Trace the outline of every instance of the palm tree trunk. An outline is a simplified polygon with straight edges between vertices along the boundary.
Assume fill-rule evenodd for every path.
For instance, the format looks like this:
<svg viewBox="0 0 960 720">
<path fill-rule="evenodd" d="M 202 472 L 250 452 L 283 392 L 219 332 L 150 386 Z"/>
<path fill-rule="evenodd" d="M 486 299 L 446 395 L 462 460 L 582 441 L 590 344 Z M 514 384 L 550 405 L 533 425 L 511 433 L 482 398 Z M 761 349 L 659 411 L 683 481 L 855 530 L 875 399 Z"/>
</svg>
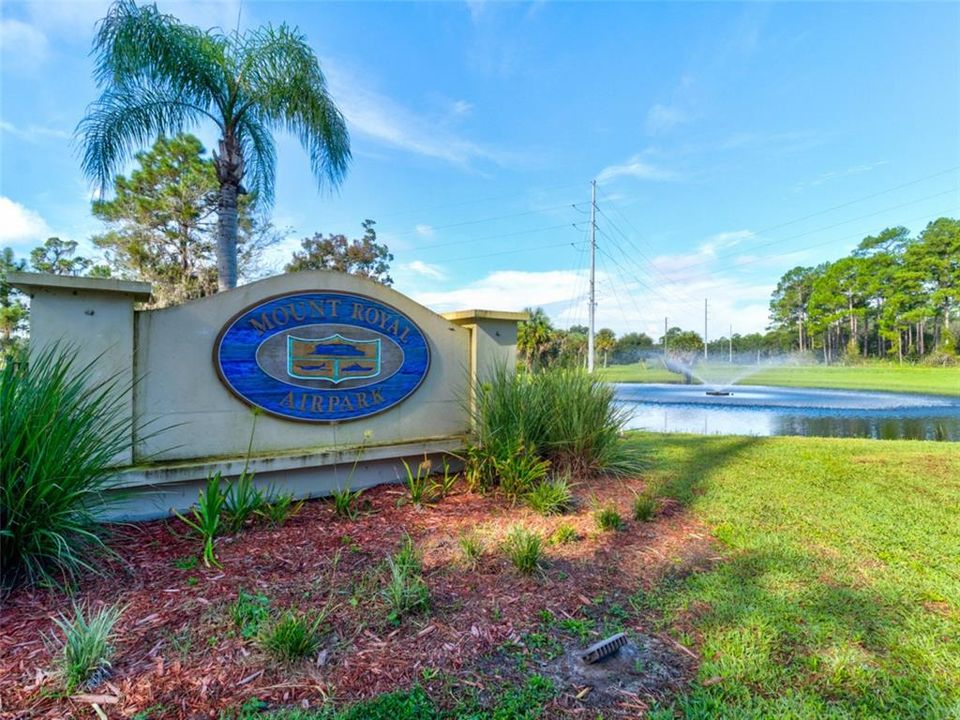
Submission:
<svg viewBox="0 0 960 720">
<path fill-rule="evenodd" d="M 218 202 L 218 235 L 217 242 L 218 288 L 221 292 L 236 287 L 237 280 L 238 199 L 241 192 L 241 184 L 243 176 L 243 161 L 239 145 L 231 132 L 227 132 L 219 143 L 219 154 L 214 154 L 215 165 L 220 187 Z"/>
<path fill-rule="evenodd" d="M 220 291 L 228 290 L 236 287 L 237 281 L 237 257 L 236 248 L 238 228 L 238 213 L 237 208 L 238 190 L 235 184 L 228 183 L 221 185 L 218 203 L 218 226 L 217 249 L 218 287 Z"/>
</svg>

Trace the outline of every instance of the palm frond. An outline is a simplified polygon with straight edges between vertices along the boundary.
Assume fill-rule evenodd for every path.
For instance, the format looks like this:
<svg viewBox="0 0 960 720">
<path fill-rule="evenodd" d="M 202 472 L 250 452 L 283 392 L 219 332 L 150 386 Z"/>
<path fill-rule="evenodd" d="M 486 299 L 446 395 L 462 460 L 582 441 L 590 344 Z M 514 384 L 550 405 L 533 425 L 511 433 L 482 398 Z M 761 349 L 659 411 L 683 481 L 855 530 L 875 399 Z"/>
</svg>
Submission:
<svg viewBox="0 0 960 720">
<path fill-rule="evenodd" d="M 349 135 L 344 118 L 330 96 L 318 59 L 303 35 L 285 25 L 275 28 L 270 25 L 248 34 L 241 49 L 243 54 L 240 91 L 243 99 L 242 113 L 256 109 L 258 116 L 273 126 L 282 127 L 297 136 L 310 157 L 311 167 L 321 186 L 327 183 L 337 186 L 344 178 L 351 157 Z"/>
<path fill-rule="evenodd" d="M 187 124 L 196 122 L 205 117 L 218 122 L 217 118 L 201 107 L 193 105 L 168 89 L 155 87 L 145 82 L 128 83 L 106 89 L 98 101 L 90 106 L 86 115 L 77 128 L 77 133 L 82 139 L 81 168 L 87 176 L 94 179 L 101 188 L 109 183 L 112 175 L 137 149 L 152 144 L 160 135 L 172 135 L 181 132 Z"/>
<path fill-rule="evenodd" d="M 177 93 L 185 100 L 199 106 L 223 105 L 227 92 L 226 78 L 231 74 L 228 49 L 230 44 L 225 36 L 180 23 L 174 16 L 160 13 L 155 5 L 137 6 L 133 0 L 117 0 L 99 25 L 92 50 L 96 58 L 95 78 L 101 87 L 136 83 L 165 88 Z"/>
<path fill-rule="evenodd" d="M 243 116 L 236 129 L 236 134 L 241 145 L 241 149 L 245 162 L 245 168 L 250 181 L 246 183 L 248 191 L 256 197 L 256 203 L 268 205 L 273 203 L 276 160 L 276 149 L 267 122 L 255 113 L 248 111 Z"/>
</svg>

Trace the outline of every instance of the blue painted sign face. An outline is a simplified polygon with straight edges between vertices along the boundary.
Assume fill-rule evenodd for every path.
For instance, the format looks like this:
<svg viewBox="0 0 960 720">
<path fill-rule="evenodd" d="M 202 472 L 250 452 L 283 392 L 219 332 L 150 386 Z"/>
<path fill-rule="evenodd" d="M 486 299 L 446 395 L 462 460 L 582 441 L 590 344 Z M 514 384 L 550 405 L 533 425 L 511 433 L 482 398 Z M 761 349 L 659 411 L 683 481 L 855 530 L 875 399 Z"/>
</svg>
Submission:
<svg viewBox="0 0 960 720">
<path fill-rule="evenodd" d="M 237 314 L 222 330 L 213 349 L 217 373 L 228 388 L 243 401 L 276 416 L 299 421 L 327 423 L 354 420 L 385 411 L 406 399 L 419 387 L 428 372 L 430 361 L 429 342 L 414 321 L 393 307 L 364 296 L 346 293 L 317 291 L 293 293 L 270 298 Z"/>
</svg>

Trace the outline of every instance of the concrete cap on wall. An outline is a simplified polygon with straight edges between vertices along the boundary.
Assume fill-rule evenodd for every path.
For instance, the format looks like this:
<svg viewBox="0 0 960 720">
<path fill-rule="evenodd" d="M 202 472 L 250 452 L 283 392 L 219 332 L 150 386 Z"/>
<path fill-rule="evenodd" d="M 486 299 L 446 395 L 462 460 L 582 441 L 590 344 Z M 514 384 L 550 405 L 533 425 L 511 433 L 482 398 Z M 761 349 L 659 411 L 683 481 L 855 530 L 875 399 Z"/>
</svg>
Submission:
<svg viewBox="0 0 960 720">
<path fill-rule="evenodd" d="M 76 294 L 83 293 L 130 295 L 134 301 L 149 301 L 152 287 L 150 283 L 107 278 L 76 277 L 44 273 L 10 272 L 7 276 L 7 282 L 14 287 L 32 296 L 37 290 L 68 291 Z"/>
<path fill-rule="evenodd" d="M 492 320 L 521 322 L 529 320 L 529 314 L 526 312 L 515 312 L 476 309 L 466 310 L 442 313 L 442 316 L 449 321 L 459 324 L 475 323 L 484 320 Z"/>
</svg>

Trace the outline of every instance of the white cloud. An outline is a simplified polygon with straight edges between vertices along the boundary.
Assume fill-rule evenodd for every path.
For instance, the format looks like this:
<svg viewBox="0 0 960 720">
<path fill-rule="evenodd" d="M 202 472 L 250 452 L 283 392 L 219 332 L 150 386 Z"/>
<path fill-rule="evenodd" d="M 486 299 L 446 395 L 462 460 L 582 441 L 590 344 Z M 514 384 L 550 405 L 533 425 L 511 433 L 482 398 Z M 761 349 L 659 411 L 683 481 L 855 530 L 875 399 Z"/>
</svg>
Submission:
<svg viewBox="0 0 960 720">
<path fill-rule="evenodd" d="M 685 111 L 678 107 L 673 105 L 658 104 L 652 106 L 648 112 L 647 117 L 647 131 L 654 135 L 673 128 L 687 121 L 689 116 Z"/>
<path fill-rule="evenodd" d="M 0 196 L 0 243 L 13 245 L 39 241 L 43 240 L 52 234 L 49 226 L 40 214 L 4 196 Z"/>
<path fill-rule="evenodd" d="M 427 224 L 418 224 L 414 227 L 416 234 L 422 237 L 431 237 L 434 235 L 434 231 L 433 227 Z"/>
<path fill-rule="evenodd" d="M 2 49 L 2 60 L 4 67 L 11 67 L 28 70 L 36 68 L 46 59 L 49 49 L 49 44 L 44 33 L 31 24 L 12 18 L 5 18 L 0 21 L 0 49 Z"/>
<path fill-rule="evenodd" d="M 473 109 L 472 103 L 464 100 L 455 100 L 451 106 L 451 113 L 455 116 L 462 117 L 471 113 Z"/>
<path fill-rule="evenodd" d="M 735 231 L 723 232 L 715 234 L 699 247 L 700 252 L 705 255 L 716 255 L 717 251 L 734 247 L 744 241 L 755 238 L 755 233 L 747 229 Z"/>
<path fill-rule="evenodd" d="M 516 311 L 528 306 L 544 306 L 570 300 L 574 292 L 573 288 L 578 278 L 578 273 L 567 270 L 536 272 L 507 270 L 494 272 L 481 279 L 454 290 L 444 291 L 413 291 L 412 296 L 418 301 L 439 312 L 476 308 L 481 309 Z"/>
<path fill-rule="evenodd" d="M 435 279 L 443 279 L 445 274 L 439 265 L 429 264 L 419 260 L 415 260 L 401 267 L 415 274 Z"/>
<path fill-rule="evenodd" d="M 676 284 L 654 278 L 597 270 L 597 328 L 609 327 L 619 334 L 634 331 L 645 332 L 655 338 L 662 335 L 663 318 L 668 317 L 670 325 L 703 332 L 703 298 L 709 298 L 709 337 L 727 334 L 730 324 L 740 334 L 763 330 L 768 322 L 768 303 L 772 285 L 737 283 L 728 275 L 700 270 L 678 275 Z M 503 269 L 461 287 L 447 291 L 404 288 L 418 301 L 439 312 L 468 309 L 519 311 L 526 307 L 543 307 L 557 327 L 565 328 L 575 324 L 585 324 L 587 319 L 586 271 L 552 270 L 537 272 Z M 682 268 L 685 256 L 677 256 L 676 268 Z M 667 267 L 666 259 L 661 259 L 662 266 Z"/>
<path fill-rule="evenodd" d="M 842 169 L 823 173 L 811 181 L 798 183 L 796 189 L 801 190 L 807 187 L 815 187 L 831 181 L 846 177 L 862 174 L 873 170 L 889 163 L 885 160 L 871 163 L 860 164 Z"/>
<path fill-rule="evenodd" d="M 643 159 L 643 155 L 639 154 L 633 156 L 622 164 L 608 166 L 602 169 L 597 176 L 597 181 L 602 184 L 621 177 L 630 177 L 643 180 L 660 181 L 674 180 L 678 178 L 677 174 L 672 171 L 659 167 Z"/>
<path fill-rule="evenodd" d="M 0 131 L 8 133 L 22 140 L 29 142 L 36 142 L 44 138 L 48 138 L 65 140 L 71 138 L 71 133 L 65 130 L 32 124 L 24 128 L 18 127 L 11 122 L 0 120 Z"/>
<path fill-rule="evenodd" d="M 507 156 L 443 128 L 436 119 L 420 115 L 384 95 L 365 87 L 360 79 L 346 72 L 328 59 L 322 63 L 333 97 L 346 118 L 350 132 L 364 136 L 389 147 L 444 161 L 457 166 L 467 167 L 476 162 L 490 162 L 503 164 Z"/>
</svg>

